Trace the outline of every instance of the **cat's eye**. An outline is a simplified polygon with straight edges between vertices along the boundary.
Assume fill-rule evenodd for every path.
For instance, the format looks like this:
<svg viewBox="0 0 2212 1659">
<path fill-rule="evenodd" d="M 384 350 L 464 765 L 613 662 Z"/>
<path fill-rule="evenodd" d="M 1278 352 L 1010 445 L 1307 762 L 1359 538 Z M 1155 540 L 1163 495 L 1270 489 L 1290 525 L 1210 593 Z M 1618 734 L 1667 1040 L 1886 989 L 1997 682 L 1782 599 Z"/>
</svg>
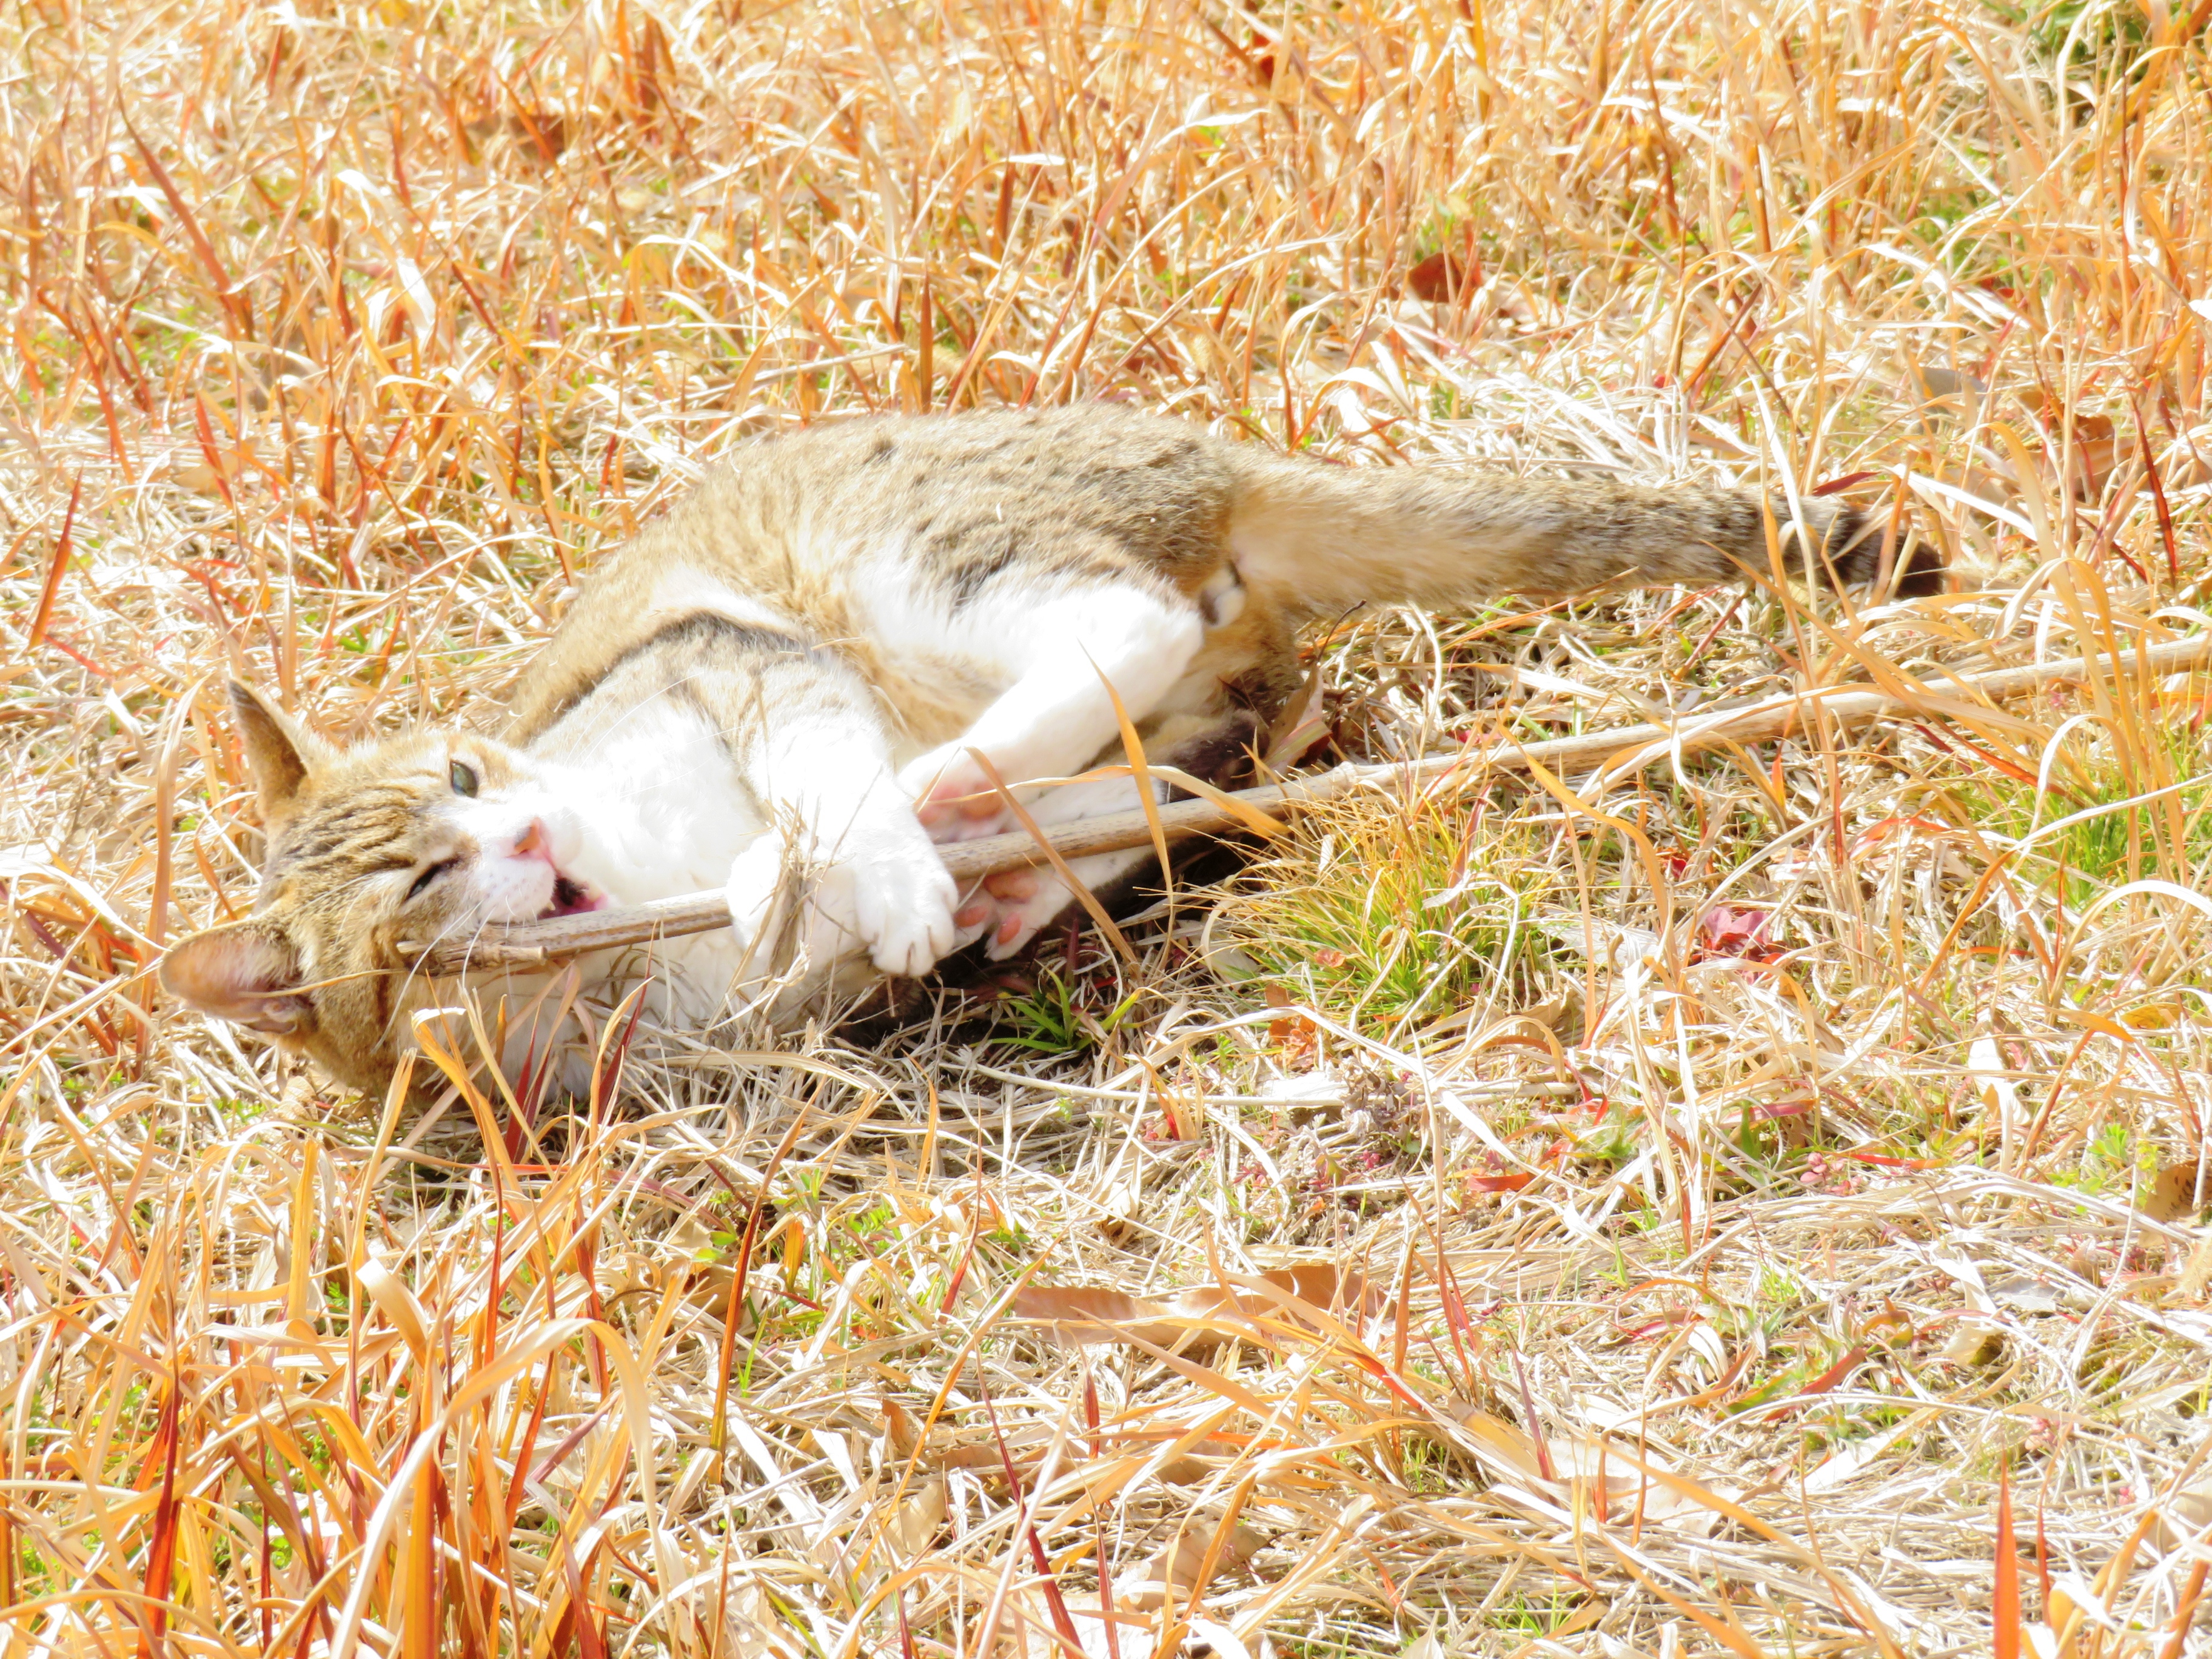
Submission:
<svg viewBox="0 0 2212 1659">
<path fill-rule="evenodd" d="M 478 791 L 478 777 L 476 770 L 465 763 L 457 760 L 453 762 L 449 772 L 449 781 L 455 793 L 465 797 L 475 797 Z"/>
<path fill-rule="evenodd" d="M 416 878 L 406 895 L 406 899 L 410 902 L 422 894 L 439 877 L 455 867 L 459 860 L 456 859 L 449 859 L 426 867 Z"/>
</svg>

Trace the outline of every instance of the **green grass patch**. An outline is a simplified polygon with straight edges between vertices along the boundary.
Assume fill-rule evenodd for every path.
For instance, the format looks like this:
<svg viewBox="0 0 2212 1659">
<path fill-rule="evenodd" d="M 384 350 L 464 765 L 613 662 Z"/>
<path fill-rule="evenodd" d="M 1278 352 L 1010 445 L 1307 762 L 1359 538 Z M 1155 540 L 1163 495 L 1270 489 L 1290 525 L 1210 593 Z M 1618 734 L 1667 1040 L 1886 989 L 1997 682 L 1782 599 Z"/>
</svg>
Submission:
<svg viewBox="0 0 2212 1659">
<path fill-rule="evenodd" d="M 2082 903 L 2112 885 L 2154 877 L 2190 884 L 2212 862 L 2212 738 L 2191 722 L 2148 723 L 2141 743 L 2114 742 L 2100 734 L 2074 738 L 2066 754 L 2038 781 L 1980 766 L 1944 787 L 1940 799 L 1954 821 L 2019 847 L 2016 867 L 2031 880 L 2063 884 L 2068 902 Z"/>
<path fill-rule="evenodd" d="M 1371 1035 L 1389 1039 L 1477 1003 L 1517 1008 L 1540 1000 L 1540 983 L 1553 962 L 1553 940 L 1534 925 L 1537 915 L 1573 906 L 1547 852 L 1553 829 L 1528 823 L 1484 799 L 1469 805 L 1380 811 L 1370 802 L 1310 818 L 1285 852 L 1255 869 L 1243 889 L 1224 908 L 1224 928 L 1268 981 L 1306 1005 Z"/>
</svg>

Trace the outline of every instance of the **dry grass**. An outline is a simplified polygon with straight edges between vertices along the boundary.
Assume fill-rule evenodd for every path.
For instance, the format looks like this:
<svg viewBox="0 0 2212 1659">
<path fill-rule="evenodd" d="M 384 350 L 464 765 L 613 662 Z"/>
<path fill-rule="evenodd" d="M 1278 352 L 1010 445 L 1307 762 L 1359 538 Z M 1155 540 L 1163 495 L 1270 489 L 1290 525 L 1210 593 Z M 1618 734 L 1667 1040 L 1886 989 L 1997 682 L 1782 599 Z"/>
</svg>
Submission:
<svg viewBox="0 0 2212 1659">
<path fill-rule="evenodd" d="M 2203 1653 L 2211 1265 L 2188 1197 L 2211 1106 L 2203 701 L 2188 687 L 2109 683 L 2002 717 L 1758 746 L 1587 792 L 1578 779 L 1340 809 L 1240 883 L 1135 931 L 1137 964 L 1056 942 L 1019 994 L 765 1054 L 642 1051 L 575 1106 L 467 1091 L 419 1121 L 359 1102 L 157 1001 L 148 969 L 167 939 L 250 902 L 254 832 L 216 677 L 248 671 L 341 735 L 428 714 L 484 719 L 584 566 L 739 434 L 850 411 L 1113 396 L 1343 459 L 1548 463 L 1883 490 L 1972 568 L 1971 593 L 1888 610 L 1687 592 L 1455 619 L 1352 617 L 1319 642 L 1346 753 L 1411 754 L 1468 732 L 1592 729 L 1719 694 L 2096 650 L 2205 620 L 2212 100 L 2203 7 L 1594 3 L 776 7 L 27 4 L 1 21 L 7 444 L 0 453 L 0 830 L 9 917 L 0 946 L 0 1598 L 8 1651 L 892 1654 L 1261 1652 Z"/>
</svg>

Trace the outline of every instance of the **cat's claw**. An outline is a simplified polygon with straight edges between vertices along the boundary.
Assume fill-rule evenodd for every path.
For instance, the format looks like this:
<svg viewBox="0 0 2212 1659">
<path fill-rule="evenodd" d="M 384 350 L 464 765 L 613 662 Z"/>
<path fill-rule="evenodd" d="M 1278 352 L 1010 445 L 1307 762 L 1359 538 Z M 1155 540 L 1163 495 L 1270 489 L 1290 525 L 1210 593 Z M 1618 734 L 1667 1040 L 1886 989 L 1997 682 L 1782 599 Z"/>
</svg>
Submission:
<svg viewBox="0 0 2212 1659">
<path fill-rule="evenodd" d="M 823 877 L 817 901 L 836 922 L 859 935 L 878 969 L 890 975 L 913 977 L 925 974 L 955 947 L 957 931 L 952 915 L 957 887 L 931 848 L 925 844 L 911 849 L 902 847 L 889 855 L 834 865 Z"/>
</svg>

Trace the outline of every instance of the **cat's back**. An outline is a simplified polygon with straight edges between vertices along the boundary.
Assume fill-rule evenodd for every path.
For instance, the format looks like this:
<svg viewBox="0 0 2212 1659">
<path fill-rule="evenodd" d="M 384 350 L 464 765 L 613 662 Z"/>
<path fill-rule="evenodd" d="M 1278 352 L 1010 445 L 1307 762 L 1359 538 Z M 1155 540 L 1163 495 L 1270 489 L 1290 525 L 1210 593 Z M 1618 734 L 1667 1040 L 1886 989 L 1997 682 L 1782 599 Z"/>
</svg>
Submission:
<svg viewBox="0 0 2212 1659">
<path fill-rule="evenodd" d="M 513 699 L 514 740 L 529 743 L 617 666 L 703 615 L 768 636 L 842 647 L 865 659 L 893 635 L 923 630 L 1006 578 L 1035 585 L 1135 576 L 1194 589 L 1220 561 L 1234 479 L 1216 441 L 1194 427 L 1107 404 L 1045 410 L 854 419 L 744 444 L 711 470 L 690 494 L 644 527 L 586 580 Z"/>
<path fill-rule="evenodd" d="M 907 565 L 916 581 L 963 589 L 1016 563 L 1030 571 L 1087 546 L 1092 557 L 1170 574 L 1217 556 L 1234 480 L 1214 439 L 1189 424 L 1111 404 L 1089 404 L 1044 410 L 996 410 L 929 416 L 876 416 L 839 422 L 740 447 L 664 520 L 665 537 L 633 544 L 641 558 L 718 572 L 834 629 L 851 620 L 833 611 L 850 601 L 856 573 L 884 558 Z"/>
</svg>

